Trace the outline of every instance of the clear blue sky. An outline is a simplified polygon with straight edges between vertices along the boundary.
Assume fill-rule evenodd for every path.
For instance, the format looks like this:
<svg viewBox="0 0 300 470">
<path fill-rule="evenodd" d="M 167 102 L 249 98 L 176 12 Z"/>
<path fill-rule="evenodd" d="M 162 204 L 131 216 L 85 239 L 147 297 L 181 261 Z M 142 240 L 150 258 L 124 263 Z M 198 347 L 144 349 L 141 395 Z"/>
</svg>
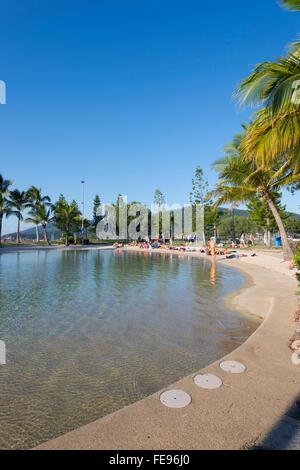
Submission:
<svg viewBox="0 0 300 470">
<path fill-rule="evenodd" d="M 1 59 L 0 78 L 7 83 L 7 105 L 0 105 L 1 171 L 4 177 L 14 180 L 15 188 L 26 189 L 33 184 L 41 188 L 55 200 L 61 192 L 70 200 L 81 200 L 81 179 L 86 179 L 86 197 L 90 216 L 94 194 L 99 193 L 103 202 L 114 201 L 119 192 L 134 200 L 151 204 L 155 188 L 161 189 L 169 203 L 187 203 L 194 169 L 198 165 L 202 166 L 211 185 L 217 180 L 210 166 L 221 154 L 222 147 L 251 115 L 249 111 L 239 111 L 232 99 L 232 93 L 239 80 L 248 74 L 256 63 L 282 55 L 288 43 L 297 37 L 300 24 L 300 14 L 283 11 L 274 0 L 252 0 L 251 4 L 240 0 L 207 2 L 196 0 L 0 0 L 1 11 L 0 20 Z M 299 196 L 284 195 L 284 200 L 289 210 L 299 212 Z M 4 222 L 4 231 L 15 230 L 16 221 L 12 218 Z"/>
</svg>

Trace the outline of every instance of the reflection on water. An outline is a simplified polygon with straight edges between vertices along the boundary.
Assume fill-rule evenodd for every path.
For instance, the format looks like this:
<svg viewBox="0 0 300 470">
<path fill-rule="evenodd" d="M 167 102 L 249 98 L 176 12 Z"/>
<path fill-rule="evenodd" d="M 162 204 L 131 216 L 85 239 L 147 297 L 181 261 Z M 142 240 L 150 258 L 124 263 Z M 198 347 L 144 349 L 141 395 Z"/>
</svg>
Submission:
<svg viewBox="0 0 300 470">
<path fill-rule="evenodd" d="M 216 280 L 216 258 L 217 257 L 213 256 L 211 258 L 211 262 L 210 279 L 211 283 L 214 287 Z"/>
<path fill-rule="evenodd" d="M 225 309 L 221 299 L 225 294 L 242 286 L 245 280 L 240 273 L 224 266 L 217 266 L 208 259 L 195 260 L 191 257 L 181 257 L 156 253 L 109 251 L 81 251 L 43 252 L 0 255 L 0 339 L 7 343 L 7 365 L 0 368 L 0 448 L 29 448 L 103 416 L 150 394 L 228 353 L 244 341 L 258 325 L 258 321 L 247 319 Z"/>
</svg>

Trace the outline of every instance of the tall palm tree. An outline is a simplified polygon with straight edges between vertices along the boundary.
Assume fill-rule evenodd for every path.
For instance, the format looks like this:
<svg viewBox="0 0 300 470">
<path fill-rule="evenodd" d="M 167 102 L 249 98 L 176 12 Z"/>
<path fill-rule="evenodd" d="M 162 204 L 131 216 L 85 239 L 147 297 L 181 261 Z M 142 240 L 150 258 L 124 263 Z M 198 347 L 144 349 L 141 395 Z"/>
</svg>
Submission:
<svg viewBox="0 0 300 470">
<path fill-rule="evenodd" d="M 37 225 L 41 224 L 43 229 L 44 235 L 44 242 L 50 245 L 47 234 L 47 224 L 52 222 L 53 218 L 51 214 L 52 210 L 51 208 L 47 207 L 46 203 L 42 202 L 38 207 L 36 207 L 29 212 L 29 217 L 25 219 L 25 222 L 35 223 L 33 224 Z"/>
<path fill-rule="evenodd" d="M 1 173 L 0 176 L 0 249 L 2 246 L 1 240 L 2 234 L 2 224 L 4 215 L 8 216 L 9 210 L 8 201 L 7 199 L 9 191 L 9 187 L 12 183 L 13 182 L 9 180 L 5 180 L 2 175 Z"/>
<path fill-rule="evenodd" d="M 286 164 L 293 163 L 295 174 L 299 173 L 300 165 L 300 42 L 298 41 L 290 45 L 288 56 L 273 61 L 265 62 L 258 64 L 252 73 L 240 83 L 235 94 L 240 103 L 252 106 L 262 106 L 261 110 L 254 115 L 254 120 L 249 129 L 244 144 L 246 158 L 256 159 L 257 163 L 265 165 L 274 160 L 281 163 L 282 167 Z M 300 10 L 300 0 L 280 0 L 281 5 L 292 10 Z"/>
<path fill-rule="evenodd" d="M 274 202 L 275 196 L 280 188 L 292 184 L 298 176 L 293 174 L 293 169 L 292 165 L 286 166 L 284 170 L 278 171 L 278 167 L 271 166 L 257 166 L 255 162 L 245 159 L 241 149 L 241 144 L 243 140 L 243 134 L 235 136 L 233 142 L 224 148 L 225 156 L 221 158 L 214 164 L 214 168 L 219 174 L 219 180 L 214 190 L 208 195 L 217 199 L 215 203 L 216 207 L 227 203 L 242 202 L 246 202 L 250 200 L 255 196 L 262 198 L 267 202 L 272 212 L 275 219 L 282 239 L 284 260 L 289 260 L 293 258 L 293 253 L 289 245 L 285 228 L 278 210 Z"/>
<path fill-rule="evenodd" d="M 27 192 L 26 194 L 28 199 L 28 204 L 26 205 L 32 209 L 31 214 L 33 219 L 34 215 L 33 212 L 37 209 L 36 220 L 40 219 L 39 218 L 38 212 L 41 204 L 41 203 L 45 203 L 46 206 L 50 206 L 50 204 L 51 200 L 49 196 L 42 196 L 42 190 L 34 186 L 31 186 Z M 40 241 L 39 236 L 39 232 L 38 227 L 39 223 L 33 222 L 36 226 L 36 241 L 38 242 Z"/>
<path fill-rule="evenodd" d="M 254 114 L 254 120 L 249 128 L 245 142 L 245 154 L 247 158 L 256 159 L 258 164 L 263 164 L 273 161 L 279 161 L 283 164 L 289 160 L 293 163 L 295 173 L 299 172 L 300 164 L 300 50 L 280 59 L 276 62 L 266 62 L 258 65 L 251 75 L 242 81 L 238 87 L 235 95 L 241 104 L 247 104 L 251 106 L 263 105 L 262 109 Z"/>
<path fill-rule="evenodd" d="M 14 190 L 9 192 L 9 198 L 8 202 L 9 210 L 8 215 L 14 215 L 16 216 L 18 221 L 17 226 L 17 243 L 20 243 L 20 224 L 22 220 L 23 222 L 23 217 L 22 213 L 27 206 L 27 196 L 26 192 L 23 191 L 21 192 L 17 189 Z"/>
</svg>

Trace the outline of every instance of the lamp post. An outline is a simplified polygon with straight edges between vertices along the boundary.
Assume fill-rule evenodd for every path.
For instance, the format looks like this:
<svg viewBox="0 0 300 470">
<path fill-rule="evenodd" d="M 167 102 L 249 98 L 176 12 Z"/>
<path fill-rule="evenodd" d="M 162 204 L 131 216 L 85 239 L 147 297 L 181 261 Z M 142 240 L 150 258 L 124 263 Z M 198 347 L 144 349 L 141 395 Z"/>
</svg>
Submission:
<svg viewBox="0 0 300 470">
<path fill-rule="evenodd" d="M 84 187 L 85 181 L 83 180 L 81 181 L 82 185 L 82 246 L 84 246 Z"/>
</svg>

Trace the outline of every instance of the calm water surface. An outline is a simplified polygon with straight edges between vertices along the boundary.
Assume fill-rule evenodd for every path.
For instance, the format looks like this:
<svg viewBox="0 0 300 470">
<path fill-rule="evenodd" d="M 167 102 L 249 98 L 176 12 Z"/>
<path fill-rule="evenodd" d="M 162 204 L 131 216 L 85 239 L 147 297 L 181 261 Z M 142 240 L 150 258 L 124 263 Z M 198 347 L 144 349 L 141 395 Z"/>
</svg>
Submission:
<svg viewBox="0 0 300 470">
<path fill-rule="evenodd" d="M 146 396 L 220 358 L 241 344 L 258 327 L 258 322 L 225 309 L 221 299 L 224 295 L 242 286 L 245 280 L 242 274 L 225 266 L 218 265 L 215 273 L 210 259 L 198 259 L 153 253 L 110 251 L 47 251 L 0 255 L 0 339 L 7 343 L 7 365 L 0 365 L 0 449 L 28 448 L 81 426 Z"/>
</svg>

